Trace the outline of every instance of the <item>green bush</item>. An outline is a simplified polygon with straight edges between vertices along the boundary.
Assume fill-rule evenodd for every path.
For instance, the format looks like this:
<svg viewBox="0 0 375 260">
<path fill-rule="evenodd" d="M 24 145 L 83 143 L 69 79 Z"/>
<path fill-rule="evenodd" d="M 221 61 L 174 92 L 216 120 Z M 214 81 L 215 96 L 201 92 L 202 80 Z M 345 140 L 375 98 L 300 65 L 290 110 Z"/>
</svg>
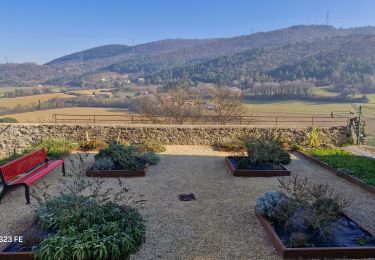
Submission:
<svg viewBox="0 0 375 260">
<path fill-rule="evenodd" d="M 152 152 L 156 153 L 165 152 L 166 150 L 166 148 L 162 143 L 155 140 L 145 139 L 147 140 L 144 140 L 140 143 L 135 145 L 141 153 L 142 152 Z"/>
<path fill-rule="evenodd" d="M 108 146 L 105 142 L 99 139 L 95 139 L 93 140 L 89 140 L 83 141 L 79 143 L 79 149 L 83 150 L 84 151 L 92 150 L 97 149 L 102 149 Z"/>
<path fill-rule="evenodd" d="M 71 141 L 59 139 L 46 139 L 34 145 L 30 148 L 25 149 L 24 153 L 29 153 L 41 148 L 45 148 L 47 155 L 49 159 L 59 159 L 70 154 L 72 151 L 78 148 L 77 144 Z"/>
<path fill-rule="evenodd" d="M 231 142 L 219 143 L 217 144 L 220 148 L 224 148 L 228 149 L 232 151 L 241 151 L 241 150 L 246 148 L 246 144 L 242 141 L 238 141 L 236 142 Z"/>
<path fill-rule="evenodd" d="M 283 150 L 279 143 L 275 141 L 253 140 L 249 140 L 247 143 L 247 151 L 249 159 L 252 164 L 273 163 L 277 163 L 288 164 L 291 162 L 290 155 L 287 151 Z"/>
<path fill-rule="evenodd" d="M 107 158 L 103 157 L 105 158 L 100 158 L 96 159 L 94 164 L 93 167 L 94 170 L 110 170 L 114 168 L 114 164 L 110 158 Z"/>
<path fill-rule="evenodd" d="M 95 160 L 103 159 L 104 158 L 108 158 L 112 161 L 114 165 L 121 165 L 124 169 L 133 170 L 142 170 L 144 167 L 144 163 L 148 161 L 151 164 L 156 164 L 160 160 L 153 152 L 141 153 L 137 147 L 133 146 L 126 146 L 116 143 L 111 143 L 107 148 L 100 150 L 98 154 L 95 156 Z"/>
<path fill-rule="evenodd" d="M 240 169 L 248 169 L 250 164 L 249 159 L 247 158 L 239 158 L 241 159 L 237 160 L 237 167 Z"/>
<path fill-rule="evenodd" d="M 102 205 L 97 203 L 95 200 L 80 196 L 67 195 L 63 195 L 47 202 L 36 211 L 37 218 L 43 227 L 55 229 L 56 233 L 50 236 L 38 245 L 35 253 L 36 259 L 104 259 L 128 259 L 130 255 L 138 250 L 145 240 L 145 228 L 142 217 L 136 209 L 131 208 L 109 203 Z"/>
<path fill-rule="evenodd" d="M 3 117 L 5 118 L 0 118 L 0 123 L 18 123 L 18 120 L 14 118 L 8 117 Z"/>
<path fill-rule="evenodd" d="M 151 165 L 155 165 L 160 161 L 160 157 L 156 154 L 153 152 L 147 152 L 145 153 L 140 155 L 140 158 L 147 162 Z"/>
</svg>

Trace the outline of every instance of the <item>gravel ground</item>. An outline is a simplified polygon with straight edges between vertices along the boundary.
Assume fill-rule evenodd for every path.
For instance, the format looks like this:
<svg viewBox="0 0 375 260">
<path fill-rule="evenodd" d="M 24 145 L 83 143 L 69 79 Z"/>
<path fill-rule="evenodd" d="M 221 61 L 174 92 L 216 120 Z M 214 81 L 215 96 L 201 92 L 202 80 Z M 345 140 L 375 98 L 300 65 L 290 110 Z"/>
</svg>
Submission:
<svg viewBox="0 0 375 260">
<path fill-rule="evenodd" d="M 342 149 L 350 152 L 356 155 L 361 156 L 369 157 L 370 158 L 375 159 L 375 147 L 368 146 L 364 146 L 350 145 L 352 146 L 347 146 L 342 148 Z"/>
<path fill-rule="evenodd" d="M 254 214 L 255 198 L 264 192 L 275 189 L 277 182 L 277 178 L 244 178 L 231 176 L 226 170 L 224 159 L 225 153 L 214 151 L 208 146 L 168 146 L 167 152 L 161 154 L 161 162 L 157 165 L 150 168 L 146 178 L 124 179 L 124 183 L 129 189 L 129 201 L 145 200 L 144 204 L 133 204 L 140 209 L 146 223 L 146 241 L 139 252 L 131 257 L 133 259 L 187 259 L 191 260 L 206 259 L 280 259 L 276 253 Z M 318 166 L 302 158 L 292 155 L 293 161 L 288 167 L 295 173 L 309 177 L 314 180 L 333 184 L 339 190 L 354 199 L 352 205 L 347 211 L 355 220 L 375 232 L 375 196 L 330 173 Z M 31 222 L 32 208 L 25 204 L 23 189 L 18 189 L 4 198 L 1 207 L 0 216 L 1 222 L 0 235 L 16 235 L 15 227 L 23 227 L 22 223 Z M 53 184 L 48 188 L 53 192 L 56 188 L 56 184 L 60 182 L 60 172 L 56 172 L 44 178 L 44 182 Z M 194 193 L 198 200 L 187 202 L 179 201 L 177 196 L 183 193 Z M 102 186 L 116 188 L 118 184 L 118 179 L 106 179 Z M 37 186 L 44 186 L 40 182 Z M 34 206 L 36 201 L 32 199 Z"/>
</svg>

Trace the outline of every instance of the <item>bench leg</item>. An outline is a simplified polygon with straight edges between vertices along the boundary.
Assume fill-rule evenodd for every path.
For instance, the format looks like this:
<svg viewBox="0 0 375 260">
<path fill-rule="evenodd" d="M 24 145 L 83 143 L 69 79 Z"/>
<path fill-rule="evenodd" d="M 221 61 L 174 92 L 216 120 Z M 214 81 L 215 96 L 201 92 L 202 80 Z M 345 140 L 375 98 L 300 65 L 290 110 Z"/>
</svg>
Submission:
<svg viewBox="0 0 375 260">
<path fill-rule="evenodd" d="M 66 176 L 65 163 L 65 162 L 62 164 L 62 168 L 63 176 Z"/>
<path fill-rule="evenodd" d="M 0 204 L 1 202 L 1 201 L 5 194 L 7 190 L 3 185 L 2 193 L 1 191 L 0 198 Z"/>
<path fill-rule="evenodd" d="M 27 200 L 26 204 L 30 204 L 30 194 L 29 187 L 26 185 L 24 185 L 25 189 L 25 192 L 26 202 Z"/>
</svg>

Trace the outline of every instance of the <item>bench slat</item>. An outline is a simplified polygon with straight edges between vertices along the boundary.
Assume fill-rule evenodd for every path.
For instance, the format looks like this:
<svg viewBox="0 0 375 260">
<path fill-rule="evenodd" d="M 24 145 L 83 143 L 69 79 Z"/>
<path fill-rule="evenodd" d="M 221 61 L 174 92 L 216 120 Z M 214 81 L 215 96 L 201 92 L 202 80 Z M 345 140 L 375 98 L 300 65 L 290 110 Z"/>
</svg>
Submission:
<svg viewBox="0 0 375 260">
<path fill-rule="evenodd" d="M 42 149 L 33 152 L 25 155 L 13 161 L 7 163 L 1 166 L 0 165 L 0 170 L 2 174 L 5 181 L 7 182 L 11 181 L 19 175 L 24 173 L 39 164 L 46 161 L 47 157 L 46 152 L 43 147 Z"/>
<path fill-rule="evenodd" d="M 45 175 L 46 175 L 64 163 L 64 160 L 56 160 L 54 161 L 49 161 L 37 168 L 28 173 L 24 176 L 12 182 L 11 184 L 24 183 L 28 185 L 29 186 L 30 185 Z"/>
</svg>

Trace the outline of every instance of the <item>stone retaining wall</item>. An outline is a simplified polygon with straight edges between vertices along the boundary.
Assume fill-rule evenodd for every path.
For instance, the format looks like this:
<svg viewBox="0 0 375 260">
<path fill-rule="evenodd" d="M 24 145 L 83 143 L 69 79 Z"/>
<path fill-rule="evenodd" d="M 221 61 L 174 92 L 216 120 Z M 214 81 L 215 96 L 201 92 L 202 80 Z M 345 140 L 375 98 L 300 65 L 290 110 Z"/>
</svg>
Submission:
<svg viewBox="0 0 375 260">
<path fill-rule="evenodd" d="M 307 128 L 288 128 L 266 127 L 230 126 L 201 126 L 197 125 L 191 126 L 161 125 L 90 125 L 58 124 L 0 124 L 0 158 L 19 150 L 43 139 L 52 138 L 62 138 L 72 140 L 78 142 L 82 140 L 91 139 L 101 139 L 108 142 L 115 140 L 125 140 L 138 141 L 142 139 L 154 139 L 165 144 L 213 144 L 217 142 L 240 138 L 247 136 L 280 136 L 285 140 L 302 145 L 311 129 Z M 323 139 L 326 144 L 340 145 L 346 143 L 350 143 L 352 139 L 346 127 L 333 127 L 329 128 L 320 128 L 319 130 Z"/>
</svg>

